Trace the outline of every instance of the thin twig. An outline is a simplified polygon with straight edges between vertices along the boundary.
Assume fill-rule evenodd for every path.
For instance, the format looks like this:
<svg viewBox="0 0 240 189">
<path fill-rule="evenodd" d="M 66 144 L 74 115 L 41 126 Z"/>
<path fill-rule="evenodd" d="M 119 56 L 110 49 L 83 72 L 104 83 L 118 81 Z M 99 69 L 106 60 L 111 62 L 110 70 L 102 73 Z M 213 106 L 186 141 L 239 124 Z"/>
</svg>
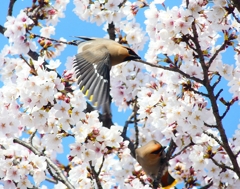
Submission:
<svg viewBox="0 0 240 189">
<path fill-rule="evenodd" d="M 231 104 L 227 104 L 226 110 L 224 112 L 222 116 L 220 116 L 221 120 L 225 117 L 229 110 L 230 110 Z"/>
<path fill-rule="evenodd" d="M 33 139 L 37 131 L 37 129 L 30 135 L 29 139 L 29 143 L 33 146 Z"/>
<path fill-rule="evenodd" d="M 191 76 L 188 74 L 187 74 L 178 68 L 176 67 L 170 67 L 162 66 L 158 64 L 156 64 L 150 63 L 140 59 L 136 59 L 138 60 L 133 60 L 139 62 L 140 62 L 144 64 L 149 65 L 149 66 L 159 68 L 165 70 L 171 71 L 179 73 L 185 77 L 189 79 L 191 79 L 199 83 L 203 84 L 203 81 L 195 77 Z"/>
<path fill-rule="evenodd" d="M 46 175 L 45 179 L 46 181 L 56 184 L 58 183 L 58 180 L 54 180 L 50 178 L 49 179 Z M 33 172 L 30 172 L 29 175 L 32 176 L 33 176 Z"/>
<path fill-rule="evenodd" d="M 237 158 L 240 153 L 240 149 L 236 154 L 235 157 Z"/>
<path fill-rule="evenodd" d="M 98 189 L 103 189 L 103 188 L 99 179 L 97 172 L 95 170 L 94 166 L 92 166 L 92 162 L 90 160 L 89 164 L 92 172 L 95 180 L 96 180 L 96 183 L 98 187 Z"/>
<path fill-rule="evenodd" d="M 134 101 L 134 105 L 133 109 L 134 115 L 133 114 L 134 118 L 133 116 L 134 120 L 135 135 L 135 149 L 138 147 L 139 143 L 139 131 L 138 126 L 137 122 L 138 124 L 137 116 L 137 112 L 139 108 L 138 109 L 137 102 L 137 96 Z"/>
<path fill-rule="evenodd" d="M 220 89 L 216 95 L 215 94 L 216 101 L 221 93 L 222 91 L 223 93 L 223 89 Z"/>
<path fill-rule="evenodd" d="M 223 146 L 222 142 L 216 137 L 211 133 L 206 132 L 208 131 L 203 131 L 203 133 L 214 139 L 220 146 Z"/>
<path fill-rule="evenodd" d="M 130 123 L 134 123 L 130 120 L 132 120 L 134 116 L 134 112 L 132 112 L 132 113 L 129 117 L 127 121 L 125 123 L 122 134 L 120 135 L 124 138 L 123 139 L 128 141 L 129 143 L 128 148 L 130 149 L 132 157 L 136 158 L 135 157 L 135 146 L 131 140 L 127 137 L 127 132 L 128 126 Z"/>
<path fill-rule="evenodd" d="M 128 0 L 123 0 L 122 3 L 119 4 L 119 8 L 121 8 L 127 1 Z"/>
<path fill-rule="evenodd" d="M 224 42 L 218 50 L 216 50 L 216 51 L 213 55 L 208 62 L 209 66 L 210 67 L 212 63 L 220 52 L 225 49 L 228 41 L 226 39 Z"/>
<path fill-rule="evenodd" d="M 204 125 L 207 127 L 212 128 L 217 128 L 217 125 L 210 125 L 205 122 L 204 121 Z"/>
<path fill-rule="evenodd" d="M 170 159 L 173 159 L 179 155 L 189 147 L 195 144 L 191 141 L 191 143 L 190 143 L 184 147 L 181 149 L 183 150 L 181 150 L 177 153 L 173 155 Z"/>
<path fill-rule="evenodd" d="M 31 66 L 25 58 L 24 58 L 21 54 L 19 55 L 22 60 L 31 68 L 33 68 Z"/>
<path fill-rule="evenodd" d="M 54 174 L 54 173 L 51 169 L 51 168 L 47 163 L 47 169 L 50 175 L 54 178 L 56 183 L 58 183 L 59 178 L 58 177 L 58 176 Z"/>
<path fill-rule="evenodd" d="M 192 88 L 188 89 L 196 94 L 198 94 L 204 96 L 208 98 L 209 97 L 208 94 L 198 91 Z"/>
<path fill-rule="evenodd" d="M 220 76 L 222 75 L 218 75 L 219 77 L 216 82 L 212 85 L 213 89 L 214 89 L 221 80 L 222 77 Z"/>
<path fill-rule="evenodd" d="M 105 159 L 104 155 L 103 154 L 102 162 L 97 173 L 97 175 L 98 177 L 102 169 Z"/>
<path fill-rule="evenodd" d="M 125 123 L 123 130 L 122 135 L 126 136 L 127 131 L 128 127 L 128 124 L 133 122 L 130 120 L 132 120 L 134 116 L 134 112 L 132 112 L 131 115 L 130 115 Z"/>
<path fill-rule="evenodd" d="M 63 41 L 50 38 L 41 36 L 42 35 L 34 34 L 28 31 L 28 33 L 34 37 L 36 37 L 51 41 L 58 43 L 60 43 L 68 45 L 72 45 L 77 46 L 77 43 L 73 42 L 70 41 L 70 42 Z"/>
<path fill-rule="evenodd" d="M 228 169 L 233 171 L 235 170 L 231 167 L 226 165 L 221 162 L 222 163 L 217 162 L 213 157 L 210 157 L 210 158 L 216 166 L 217 166 L 223 169 L 224 170 Z"/>
</svg>

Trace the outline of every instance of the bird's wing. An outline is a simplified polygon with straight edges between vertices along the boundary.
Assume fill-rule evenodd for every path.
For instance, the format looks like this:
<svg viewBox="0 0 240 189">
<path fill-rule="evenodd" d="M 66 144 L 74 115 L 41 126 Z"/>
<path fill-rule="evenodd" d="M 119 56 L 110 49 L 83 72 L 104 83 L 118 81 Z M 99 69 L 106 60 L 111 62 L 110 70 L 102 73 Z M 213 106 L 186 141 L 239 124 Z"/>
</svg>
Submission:
<svg viewBox="0 0 240 189">
<path fill-rule="evenodd" d="M 102 108 L 103 113 L 110 113 L 110 98 L 109 94 L 110 88 L 110 72 L 111 66 L 110 59 L 110 55 L 107 48 L 103 45 L 97 45 L 90 48 L 76 55 L 73 66 L 74 66 L 76 74 L 78 80 L 78 84 L 83 93 L 92 101 L 93 105 L 97 106 L 98 109 Z"/>
</svg>

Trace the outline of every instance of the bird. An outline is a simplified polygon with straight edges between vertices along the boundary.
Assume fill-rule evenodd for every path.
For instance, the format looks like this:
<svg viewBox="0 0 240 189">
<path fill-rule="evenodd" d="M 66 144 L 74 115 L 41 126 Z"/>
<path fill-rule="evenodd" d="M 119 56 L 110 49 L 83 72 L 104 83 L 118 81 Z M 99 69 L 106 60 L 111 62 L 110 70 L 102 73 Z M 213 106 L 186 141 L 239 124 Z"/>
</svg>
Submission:
<svg viewBox="0 0 240 189">
<path fill-rule="evenodd" d="M 141 147 L 140 147 L 135 150 L 136 158 L 138 162 L 142 167 L 142 168 L 148 176 L 155 180 L 157 177 L 160 167 L 162 160 L 165 156 L 165 151 L 163 150 L 167 147 L 163 147 L 159 142 L 155 140 L 151 140 L 146 144 Z M 166 168 L 163 172 L 163 175 L 161 179 L 161 184 L 164 189 L 168 189 L 173 187 L 177 184 L 177 180 L 176 180 L 172 177 L 168 171 L 167 166 Z"/>
<path fill-rule="evenodd" d="M 73 67 L 74 67 L 78 85 L 80 89 L 87 97 L 99 111 L 101 109 L 103 114 L 111 114 L 110 103 L 111 103 L 110 88 L 110 73 L 111 67 L 126 61 L 141 59 L 131 48 L 122 45 L 115 41 L 109 39 L 101 38 L 92 38 L 78 36 L 82 40 L 74 40 L 78 46 L 78 51 L 73 62 Z"/>
</svg>

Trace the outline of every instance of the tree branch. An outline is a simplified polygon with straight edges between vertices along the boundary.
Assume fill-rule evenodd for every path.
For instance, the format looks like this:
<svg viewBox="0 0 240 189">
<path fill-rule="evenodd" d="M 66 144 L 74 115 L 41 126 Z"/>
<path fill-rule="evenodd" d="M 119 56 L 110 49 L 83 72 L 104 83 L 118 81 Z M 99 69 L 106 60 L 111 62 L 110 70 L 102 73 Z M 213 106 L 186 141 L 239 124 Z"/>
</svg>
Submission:
<svg viewBox="0 0 240 189">
<path fill-rule="evenodd" d="M 232 104 L 228 104 L 225 106 L 227 106 L 225 111 L 224 112 L 222 116 L 220 116 L 221 121 L 226 115 L 230 109 L 231 105 Z"/>
<path fill-rule="evenodd" d="M 104 154 L 103 157 L 102 162 L 97 173 L 97 175 L 98 177 L 100 173 L 104 163 L 105 159 Z"/>
<path fill-rule="evenodd" d="M 218 75 L 219 77 L 215 83 L 214 83 L 212 87 L 213 87 L 213 90 L 221 80 L 222 76 L 221 78 L 221 75 Z"/>
<path fill-rule="evenodd" d="M 109 35 L 109 37 L 110 39 L 115 41 L 116 37 L 115 30 L 115 26 L 113 22 L 109 24 L 108 23 L 108 27 L 107 31 Z"/>
<path fill-rule="evenodd" d="M 213 137 L 220 145 L 221 143 L 223 148 L 224 148 L 229 157 L 234 168 L 234 171 L 238 176 L 240 179 L 240 168 L 232 150 L 231 149 L 229 145 L 225 130 L 223 126 L 221 117 L 219 113 L 218 105 L 217 104 L 217 100 L 214 94 L 214 90 L 212 86 L 211 87 L 210 82 L 208 78 L 208 70 L 209 66 L 206 66 L 202 50 L 198 40 L 198 33 L 196 27 L 195 22 L 192 23 L 192 28 L 194 36 L 193 41 L 195 43 L 199 57 L 201 66 L 202 66 L 204 78 L 204 85 L 208 93 L 210 102 L 211 102 L 213 114 L 215 118 L 218 131 L 219 131 L 222 142 L 222 143 L 215 137 Z M 222 45 L 222 48 L 218 49 L 210 60 L 211 60 L 211 62 L 209 61 L 211 63 L 223 47 L 225 45 Z"/>
<path fill-rule="evenodd" d="M 95 180 L 96 180 L 96 183 L 98 187 L 98 189 L 103 189 L 103 188 L 100 181 L 97 173 L 94 168 L 94 166 L 92 166 L 92 162 L 90 160 L 89 164 L 92 172 Z"/>
<path fill-rule="evenodd" d="M 10 0 L 9 6 L 8 9 L 8 16 L 12 16 L 13 7 L 15 3 L 17 0 Z"/>
<path fill-rule="evenodd" d="M 170 67 L 162 66 L 158 64 L 156 64 L 150 63 L 140 59 L 136 59 L 138 60 L 133 60 L 139 62 L 140 62 L 144 64 L 148 65 L 152 67 L 160 68 L 161 69 L 175 72 L 179 73 L 185 77 L 189 79 L 193 80 L 201 84 L 203 84 L 203 81 L 195 77 L 191 76 L 188 74 L 187 74 L 179 69 L 180 68 L 174 67 Z"/>
<path fill-rule="evenodd" d="M 32 147 L 33 145 L 33 143 L 32 142 L 35 135 L 37 131 L 37 129 L 30 135 L 29 140 L 28 144 L 29 143 Z"/>
<path fill-rule="evenodd" d="M 222 163 L 217 162 L 213 157 L 210 157 L 210 158 L 216 166 L 217 166 L 223 169 L 224 172 L 227 168 L 228 169 L 233 171 L 235 170 L 231 167 L 226 165 L 221 162 Z"/>
<path fill-rule="evenodd" d="M 226 46 L 228 41 L 226 39 L 224 42 L 218 50 L 216 50 L 216 51 L 213 55 L 208 62 L 209 66 L 210 67 L 212 63 L 217 56 L 221 51 L 225 49 Z"/>
<path fill-rule="evenodd" d="M 207 127 L 212 128 L 217 128 L 217 125 L 210 125 L 205 122 L 204 121 L 204 125 Z"/>
<path fill-rule="evenodd" d="M 216 95 L 215 97 L 216 99 L 217 100 L 219 96 L 223 90 L 224 89 L 220 89 Z"/>
<path fill-rule="evenodd" d="M 170 158 L 171 159 L 172 159 L 178 156 L 179 155 L 189 147 L 195 144 L 191 141 L 191 143 L 190 143 L 184 147 L 181 149 L 183 150 L 181 150 L 177 153 L 173 154 L 175 155 Z"/>
<path fill-rule="evenodd" d="M 192 88 L 188 89 L 196 94 L 200 94 L 198 95 L 204 96 L 208 98 L 209 97 L 208 94 L 198 91 Z"/>
<path fill-rule="evenodd" d="M 1 25 L 0 26 L 0 33 L 4 34 L 4 33 L 6 30 L 6 28 Z"/>
<path fill-rule="evenodd" d="M 214 139 L 221 147 L 223 145 L 222 142 L 211 133 L 206 132 L 208 131 L 203 131 L 203 133 Z M 216 125 L 216 127 L 217 127 L 217 126 Z"/>
<path fill-rule="evenodd" d="M 137 116 L 137 112 L 139 108 L 138 109 L 137 102 L 137 96 L 134 101 L 133 113 L 135 114 L 133 115 L 134 121 L 135 135 L 135 149 L 138 147 L 139 143 L 139 131 L 138 126 L 137 122 L 138 124 Z"/>
<path fill-rule="evenodd" d="M 157 177 L 154 181 L 153 184 L 153 188 L 156 189 L 158 188 L 160 182 L 164 172 L 167 168 L 168 167 L 168 163 L 177 146 L 176 145 L 172 139 L 171 140 L 169 146 L 169 147 L 165 156 L 163 157 L 162 155 L 160 162 L 161 160 L 161 162 L 159 170 Z"/>
<path fill-rule="evenodd" d="M 134 112 L 132 112 L 132 113 L 129 117 L 125 123 L 122 134 L 121 135 L 124 139 L 125 140 L 129 141 L 129 143 L 128 148 L 130 149 L 132 157 L 136 158 L 134 157 L 136 157 L 135 154 L 135 146 L 131 140 L 127 137 L 127 133 L 128 125 L 129 124 L 133 122 L 131 121 L 134 116 Z"/>
</svg>

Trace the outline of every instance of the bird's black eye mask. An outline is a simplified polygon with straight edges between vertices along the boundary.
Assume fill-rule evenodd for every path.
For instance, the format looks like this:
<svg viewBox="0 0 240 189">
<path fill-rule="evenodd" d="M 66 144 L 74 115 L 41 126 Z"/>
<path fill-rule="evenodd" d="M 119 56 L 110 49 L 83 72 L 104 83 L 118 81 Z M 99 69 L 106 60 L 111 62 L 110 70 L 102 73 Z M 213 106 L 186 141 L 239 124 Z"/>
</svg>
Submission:
<svg viewBox="0 0 240 189">
<path fill-rule="evenodd" d="M 153 154 L 159 154 L 163 152 L 166 147 L 162 147 L 158 149 L 150 153 Z"/>
<path fill-rule="evenodd" d="M 135 60 L 136 59 L 141 59 L 141 57 L 140 57 L 131 49 L 127 47 L 125 47 L 128 51 L 129 57 L 128 55 L 125 59 L 125 61 Z"/>
<path fill-rule="evenodd" d="M 128 53 L 131 55 L 138 56 L 132 49 L 128 48 L 126 49 L 128 49 Z"/>
</svg>

